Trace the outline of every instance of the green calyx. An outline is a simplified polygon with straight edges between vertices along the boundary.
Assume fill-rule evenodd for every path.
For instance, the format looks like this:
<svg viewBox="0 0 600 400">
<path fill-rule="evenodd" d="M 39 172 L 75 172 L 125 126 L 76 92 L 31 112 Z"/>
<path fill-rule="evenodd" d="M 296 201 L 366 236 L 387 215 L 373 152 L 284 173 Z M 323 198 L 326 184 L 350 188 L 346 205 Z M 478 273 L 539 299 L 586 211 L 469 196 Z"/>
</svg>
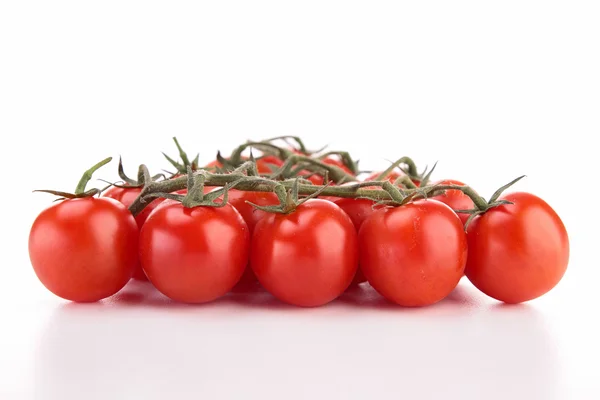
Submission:
<svg viewBox="0 0 600 400">
<path fill-rule="evenodd" d="M 165 153 L 162 153 L 167 160 L 175 167 L 178 173 L 182 174 L 186 174 L 188 170 L 188 166 L 193 171 L 198 170 L 199 152 L 194 159 L 190 162 L 189 158 L 186 152 L 182 148 L 179 143 L 176 137 L 173 137 L 173 141 L 174 141 L 179 153 L 181 159 L 181 163 L 176 161 Z"/>
</svg>

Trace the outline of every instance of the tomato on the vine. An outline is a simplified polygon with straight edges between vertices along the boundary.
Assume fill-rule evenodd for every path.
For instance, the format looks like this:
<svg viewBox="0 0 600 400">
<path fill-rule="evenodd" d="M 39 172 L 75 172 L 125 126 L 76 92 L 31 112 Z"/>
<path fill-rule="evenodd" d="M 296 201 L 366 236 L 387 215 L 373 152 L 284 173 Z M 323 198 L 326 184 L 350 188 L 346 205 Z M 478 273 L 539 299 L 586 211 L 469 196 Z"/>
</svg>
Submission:
<svg viewBox="0 0 600 400">
<path fill-rule="evenodd" d="M 564 224 L 556 213 L 544 200 L 530 193 L 517 192 L 501 196 L 499 200 L 506 200 L 513 203 L 492 208 L 482 215 L 474 218 L 467 228 L 469 255 L 465 273 L 468 278 L 476 287 L 489 296 L 506 303 L 519 303 L 537 298 L 555 287 L 562 278 L 567 268 L 569 257 L 569 240 Z"/>
<path fill-rule="evenodd" d="M 377 210 L 364 221 L 359 233 L 360 265 L 369 283 L 382 295 L 389 300 L 403 306 L 424 306 L 433 304 L 445 298 L 457 285 L 463 274 L 467 258 L 467 239 L 461 221 L 448 206 L 435 200 L 419 200 L 402 206 Z"/>
<path fill-rule="evenodd" d="M 130 279 L 138 262 L 138 229 L 135 219 L 124 205 L 111 198 L 86 197 L 82 198 L 65 200 L 42 211 L 33 224 L 29 238 L 29 254 L 34 271 L 44 286 L 59 297 L 76 302 L 94 302 L 110 296 L 119 291 Z"/>
<path fill-rule="evenodd" d="M 295 305 L 308 307 L 323 305 L 337 298 L 350 284 L 356 272 L 358 262 L 356 230 L 347 214 L 338 206 L 331 202 L 318 199 L 311 199 L 300 205 L 289 214 L 269 214 L 257 223 L 252 240 L 250 264 L 261 284 L 276 297 L 285 302 Z"/>
<path fill-rule="evenodd" d="M 283 165 L 283 161 L 275 156 L 266 156 L 266 157 L 256 160 L 256 164 L 257 170 L 259 174 L 268 175 L 273 173 L 273 167 L 278 167 Z M 204 167 L 209 168 L 214 167 L 219 168 L 223 168 L 223 164 L 217 160 L 213 160 Z M 242 161 L 246 161 L 249 159 L 246 157 L 242 157 Z"/>
<path fill-rule="evenodd" d="M 386 180 L 394 184 L 396 180 L 401 177 L 406 175 L 405 173 L 399 170 L 394 170 L 389 173 L 382 179 L 380 180 Z M 374 172 L 366 177 L 364 180 L 365 182 L 372 181 L 376 181 L 381 174 L 383 172 Z M 411 179 L 411 180 L 418 188 L 420 185 L 420 181 L 416 179 Z"/>
<path fill-rule="evenodd" d="M 445 193 L 431 197 L 431 198 L 439 201 L 447 205 L 454 210 L 465 210 L 474 208 L 474 204 L 470 197 L 459 190 L 446 190 Z M 442 180 L 434 183 L 434 185 L 452 185 L 465 186 L 465 184 L 459 181 L 446 179 L 448 180 Z M 471 214 L 465 213 L 457 213 L 464 225 Z"/>
<path fill-rule="evenodd" d="M 114 199 L 120 202 L 126 207 L 130 207 L 142 191 L 142 187 L 120 187 L 114 186 L 103 193 L 103 197 L 106 197 Z M 137 224 L 140 229 L 150 214 L 163 200 L 159 198 L 154 200 L 147 205 L 135 218 Z M 146 281 L 147 279 L 141 267 L 138 262 L 134 271 L 133 276 L 134 279 L 139 280 Z"/>
<path fill-rule="evenodd" d="M 140 262 L 148 278 L 158 290 L 173 300 L 189 303 L 201 303 L 213 300 L 227 293 L 240 279 L 248 262 L 249 244 L 250 237 L 247 225 L 237 210 L 228 204 L 222 207 L 204 207 L 186 208 L 179 202 L 168 200 L 150 214 L 140 232 Z"/>
<path fill-rule="evenodd" d="M 357 232 L 359 232 L 360 228 L 365 220 L 373 214 L 375 210 L 375 202 L 371 200 L 359 198 L 337 198 L 334 202 L 349 216 L 355 227 Z M 357 272 L 352 282 L 353 285 L 357 285 L 364 282 L 367 280 L 359 265 Z"/>
<path fill-rule="evenodd" d="M 228 192 L 228 201 L 234 208 L 238 210 L 248 227 L 251 239 L 255 227 L 259 220 L 270 213 L 260 210 L 247 203 L 250 202 L 262 206 L 276 205 L 280 203 L 274 192 L 262 192 L 242 191 L 233 189 Z M 242 277 L 233 289 L 236 292 L 248 290 L 258 285 L 258 281 L 254 273 L 251 268 L 247 266 Z"/>
<path fill-rule="evenodd" d="M 354 173 L 340 160 L 335 158 L 329 157 L 326 158 L 321 161 L 326 164 L 335 166 L 342 169 L 345 173 L 349 175 L 354 176 Z"/>
</svg>

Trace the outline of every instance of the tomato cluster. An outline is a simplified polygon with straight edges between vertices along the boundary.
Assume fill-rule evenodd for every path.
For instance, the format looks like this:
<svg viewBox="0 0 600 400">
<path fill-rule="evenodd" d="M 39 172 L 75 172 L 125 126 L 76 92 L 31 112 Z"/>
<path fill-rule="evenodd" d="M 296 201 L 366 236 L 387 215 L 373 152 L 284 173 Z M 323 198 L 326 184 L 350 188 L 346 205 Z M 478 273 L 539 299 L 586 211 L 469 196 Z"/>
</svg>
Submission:
<svg viewBox="0 0 600 400">
<path fill-rule="evenodd" d="M 569 256 L 569 239 L 561 219 L 545 201 L 529 192 L 509 193 L 496 198 L 484 208 L 461 181 L 445 180 L 429 184 L 426 177 L 408 173 L 398 168 L 369 175 L 368 181 L 378 181 L 357 192 L 356 165 L 348 165 L 334 156 L 317 157 L 305 152 L 295 174 L 306 176 L 302 188 L 313 193 L 314 198 L 301 194 L 298 178 L 283 198 L 276 191 L 256 190 L 257 186 L 275 176 L 289 164 L 282 154 L 293 157 L 300 151 L 282 151 L 276 154 L 266 154 L 256 161 L 240 160 L 244 164 L 253 163 L 262 180 L 243 188 L 232 187 L 220 192 L 218 199 L 190 206 L 193 178 L 202 174 L 207 183 L 221 182 L 215 177 L 240 175 L 217 160 L 189 176 L 188 187 L 172 191 L 167 199 L 147 196 L 151 188 L 175 187 L 174 179 L 183 182 L 184 170 L 170 179 L 138 185 L 133 182 L 111 187 L 98 197 L 79 188 L 74 196 L 58 192 L 67 198 L 43 211 L 33 223 L 29 240 L 30 260 L 40 281 L 57 296 L 77 302 L 94 302 L 115 294 L 131 279 L 149 280 L 156 289 L 175 301 L 193 303 L 212 301 L 230 292 L 261 286 L 282 301 L 299 306 L 311 307 L 330 303 L 351 286 L 367 282 L 389 301 L 408 307 L 432 305 L 445 298 L 464 275 L 485 294 L 507 303 L 519 303 L 539 297 L 554 287 L 566 272 Z M 305 186 L 323 185 L 329 176 L 323 169 L 351 180 L 335 187 L 349 190 L 339 197 L 325 185 L 316 192 Z M 388 197 L 379 187 L 390 187 L 386 180 L 396 185 Z M 200 192 L 209 194 L 217 188 L 207 185 Z M 407 200 L 392 202 L 396 192 Z M 402 177 L 408 178 L 408 188 L 399 183 Z M 188 174 L 198 168 L 185 165 Z M 133 215 L 136 204 L 143 209 Z"/>
</svg>

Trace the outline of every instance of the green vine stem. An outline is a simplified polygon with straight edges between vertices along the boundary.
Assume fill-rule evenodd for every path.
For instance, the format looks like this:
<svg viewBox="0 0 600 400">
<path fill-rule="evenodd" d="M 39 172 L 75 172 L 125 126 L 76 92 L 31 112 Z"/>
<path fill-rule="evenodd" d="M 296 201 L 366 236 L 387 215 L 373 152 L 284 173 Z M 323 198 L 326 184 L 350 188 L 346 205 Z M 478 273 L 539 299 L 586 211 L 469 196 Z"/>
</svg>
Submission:
<svg viewBox="0 0 600 400">
<path fill-rule="evenodd" d="M 421 181 L 421 177 L 418 172 L 416 165 L 413 160 L 409 157 L 405 156 L 392 163 L 387 169 L 382 172 L 377 176 L 376 180 L 383 180 L 392 172 L 398 167 L 402 164 L 407 165 L 407 172 L 410 178 L 413 178 Z"/>
<path fill-rule="evenodd" d="M 342 151 L 330 151 L 323 154 L 319 155 L 318 159 L 323 160 L 329 156 L 333 155 L 340 157 L 342 162 L 354 175 L 358 175 L 358 165 L 357 167 L 358 162 L 353 159 L 348 152 Z"/>
<path fill-rule="evenodd" d="M 266 192 L 275 192 L 282 201 L 283 194 L 293 190 L 296 200 L 298 195 L 306 196 L 317 195 L 354 198 L 366 198 L 385 205 L 401 205 L 418 198 L 426 198 L 437 192 L 448 190 L 458 190 L 464 193 L 472 199 L 475 205 L 476 209 L 465 211 L 474 215 L 482 213 L 493 207 L 507 202 L 497 200 L 499 193 L 518 181 L 520 177 L 499 189 L 488 202 L 469 186 L 449 185 L 438 185 L 412 189 L 402 189 L 387 181 L 358 182 L 341 186 L 324 186 L 300 183 L 299 179 L 280 181 L 271 180 L 264 177 L 247 175 L 248 171 L 252 172 L 256 170 L 256 164 L 252 161 L 248 161 L 230 174 L 216 174 L 203 170 L 196 171 L 190 175 L 163 181 L 155 182 L 151 180 L 149 172 L 145 165 L 140 166 L 146 183 L 140 195 L 128 209 L 136 216 L 149 203 L 148 199 L 158 197 L 173 197 L 170 193 L 186 188 L 193 184 L 198 190 L 197 182 L 203 186 L 217 186 L 231 188 L 234 184 L 236 190 Z M 289 211 L 287 196 L 286 203 L 281 205 Z M 371 187 L 382 187 L 375 190 Z"/>
</svg>

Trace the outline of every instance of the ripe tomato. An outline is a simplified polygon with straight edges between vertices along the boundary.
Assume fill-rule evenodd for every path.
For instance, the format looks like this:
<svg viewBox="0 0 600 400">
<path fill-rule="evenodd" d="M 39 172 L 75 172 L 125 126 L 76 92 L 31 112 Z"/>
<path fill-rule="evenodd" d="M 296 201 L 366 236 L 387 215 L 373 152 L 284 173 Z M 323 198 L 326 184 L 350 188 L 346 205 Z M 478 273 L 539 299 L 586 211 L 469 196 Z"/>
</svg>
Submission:
<svg viewBox="0 0 600 400">
<path fill-rule="evenodd" d="M 395 170 L 391 172 L 382 180 L 386 180 L 392 183 L 393 183 L 399 178 L 406 175 L 403 171 L 399 170 Z M 382 172 L 374 172 L 365 178 L 364 181 L 368 182 L 369 181 L 376 181 L 379 176 Z M 418 188 L 420 185 L 420 181 L 415 179 L 411 179 L 411 180 Z"/>
<path fill-rule="evenodd" d="M 239 280 L 248 261 L 249 245 L 249 234 L 247 225 L 237 210 L 228 204 L 221 208 L 209 207 L 186 208 L 176 201 L 168 200 L 150 214 L 140 233 L 140 262 L 148 278 L 158 290 L 173 300 L 189 303 L 201 303 L 213 300 L 227 293 Z"/>
<path fill-rule="evenodd" d="M 275 194 L 271 192 L 259 192 L 241 191 L 233 189 L 228 193 L 228 201 L 233 207 L 237 209 L 242 216 L 248 227 L 251 238 L 256 224 L 261 219 L 270 213 L 257 209 L 246 202 L 248 201 L 261 206 L 275 205 L 279 204 L 279 200 Z M 252 269 L 249 266 L 245 268 L 243 276 L 233 289 L 234 292 L 239 292 L 247 290 L 257 286 L 258 281 Z"/>
<path fill-rule="evenodd" d="M 349 216 L 357 232 L 359 232 L 360 228 L 365 220 L 373 214 L 375 202 L 371 200 L 358 198 L 337 198 L 334 202 Z M 359 265 L 357 272 L 352 282 L 352 285 L 357 285 L 367 281 L 367 280 Z"/>
<path fill-rule="evenodd" d="M 138 229 L 135 219 L 125 206 L 113 199 L 89 197 L 85 198 L 65 200 L 46 209 L 34 221 L 29 238 L 29 254 L 34 271 L 44 286 L 59 297 L 76 302 L 94 302 L 110 296 L 119 291 L 130 279 L 138 262 Z"/>
<path fill-rule="evenodd" d="M 474 209 L 474 204 L 470 197 L 466 195 L 459 190 L 448 190 L 444 193 L 431 198 L 446 204 L 451 208 L 455 210 L 459 210 Z M 442 180 L 433 184 L 450 185 L 456 185 L 465 186 L 465 184 L 459 181 L 453 180 Z M 457 213 L 464 225 L 468 219 L 470 215 L 463 213 Z"/>
<path fill-rule="evenodd" d="M 506 303 L 519 303 L 534 299 L 546 293 L 559 283 L 566 270 L 569 258 L 569 240 L 565 227 L 556 212 L 542 199 L 530 193 L 518 192 L 501 196 L 500 199 L 508 200 L 515 204 L 498 206 L 475 218 L 468 227 L 469 256 L 465 273 L 468 278 L 476 287 L 489 296 Z"/>
<path fill-rule="evenodd" d="M 400 207 L 382 209 L 375 212 L 363 223 L 359 233 L 360 265 L 370 284 L 381 294 L 389 300 L 403 306 L 423 306 L 433 304 L 443 299 L 455 288 L 463 274 L 467 257 L 467 239 L 460 220 L 448 206 L 435 200 L 419 200 Z"/>
<path fill-rule="evenodd" d="M 348 287 L 356 273 L 358 261 L 356 231 L 349 217 L 335 203 L 313 198 L 298 206 L 296 210 L 288 214 L 269 214 L 259 221 L 255 228 L 251 248 L 250 264 L 261 284 L 271 293 L 282 301 L 295 305 L 308 307 L 323 305 L 335 299 Z"/>
<path fill-rule="evenodd" d="M 142 187 L 118 187 L 114 186 L 103 193 L 103 197 L 113 198 L 121 203 L 126 207 L 129 207 L 136 199 L 142 191 Z M 147 205 L 135 218 L 138 227 L 141 228 L 149 215 L 164 199 L 156 199 Z M 141 267 L 138 262 L 133 274 L 133 278 L 137 280 L 146 281 L 147 279 Z"/>
</svg>

